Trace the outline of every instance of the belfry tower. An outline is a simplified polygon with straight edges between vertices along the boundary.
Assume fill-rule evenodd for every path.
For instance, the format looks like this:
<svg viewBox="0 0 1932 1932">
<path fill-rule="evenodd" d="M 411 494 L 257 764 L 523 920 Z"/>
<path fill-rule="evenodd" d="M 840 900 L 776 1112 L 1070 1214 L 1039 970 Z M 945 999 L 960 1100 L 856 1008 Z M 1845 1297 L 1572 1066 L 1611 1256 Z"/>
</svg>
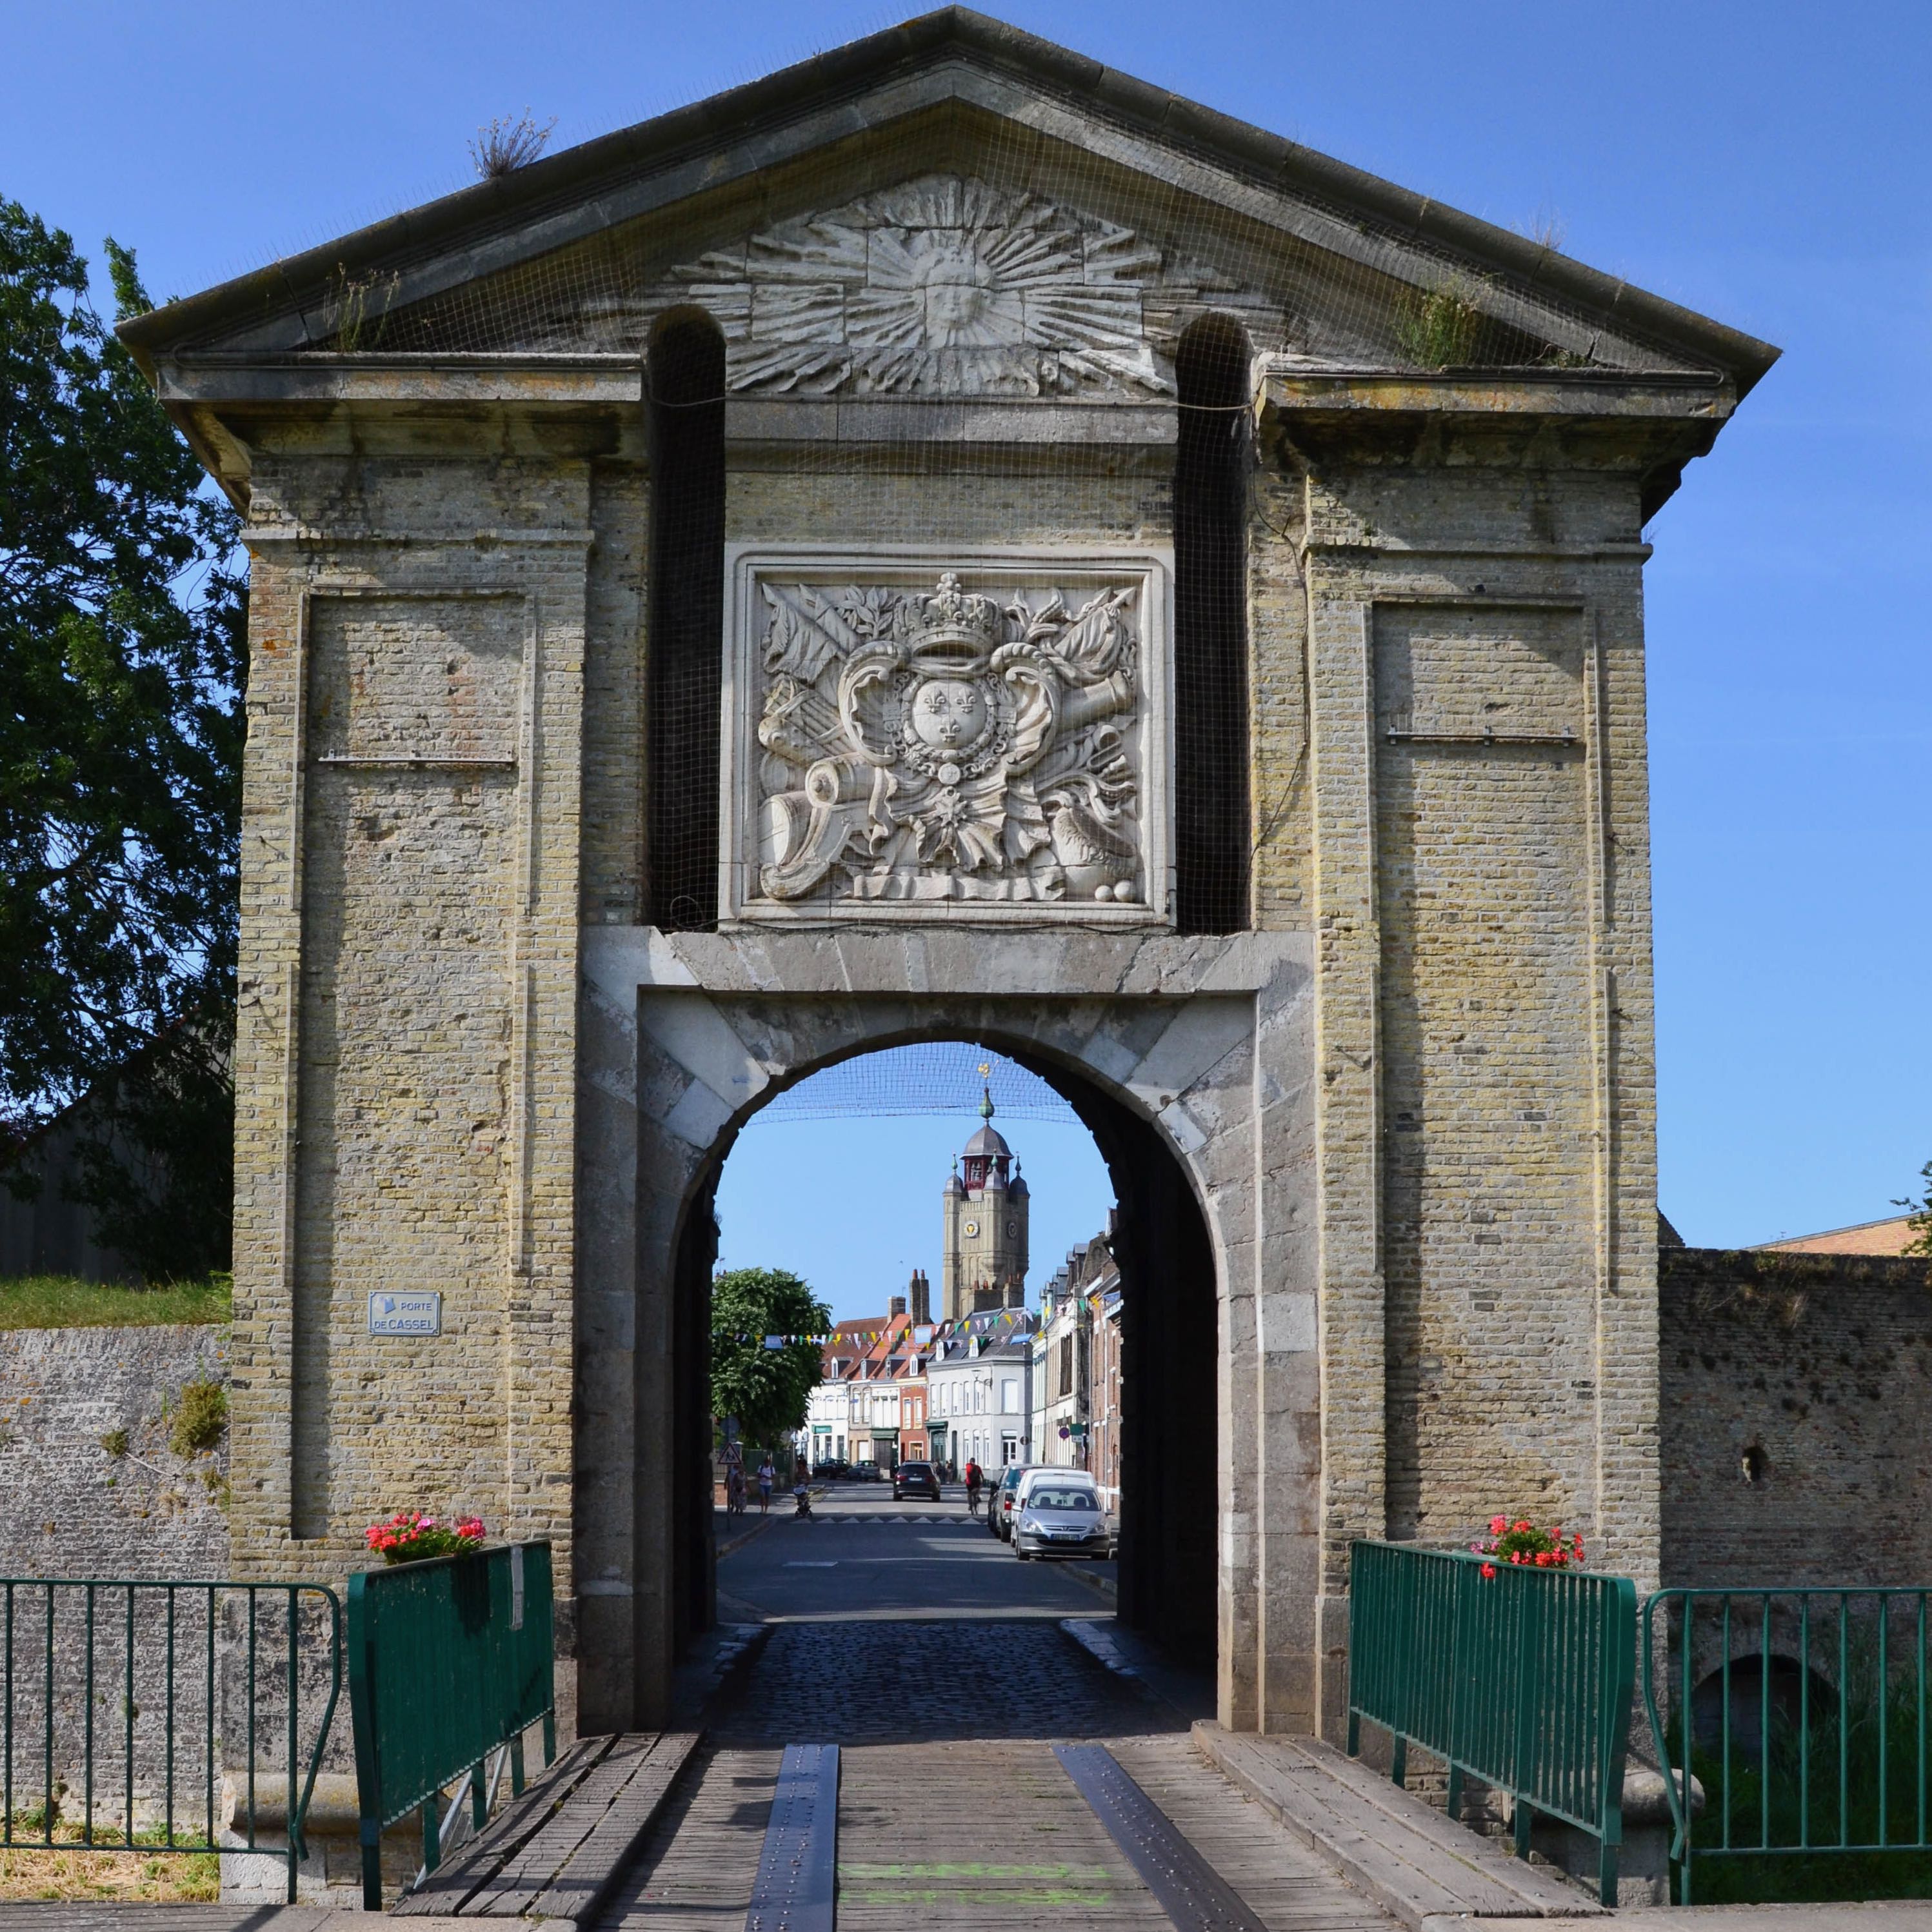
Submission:
<svg viewBox="0 0 1932 1932">
<path fill-rule="evenodd" d="M 1004 1139 L 991 1124 L 994 1110 L 988 1088 L 982 1090 L 982 1125 L 969 1141 L 944 1189 L 941 1318 L 950 1322 L 984 1310 L 1024 1306 L 1024 1278 L 1028 1270 L 1029 1192 Z"/>
</svg>

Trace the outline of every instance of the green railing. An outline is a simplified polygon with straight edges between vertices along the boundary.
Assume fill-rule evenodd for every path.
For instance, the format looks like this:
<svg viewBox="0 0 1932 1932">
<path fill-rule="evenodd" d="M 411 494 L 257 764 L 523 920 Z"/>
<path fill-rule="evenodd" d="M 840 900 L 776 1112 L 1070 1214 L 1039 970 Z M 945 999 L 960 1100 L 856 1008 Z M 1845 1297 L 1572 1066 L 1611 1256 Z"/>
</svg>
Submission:
<svg viewBox="0 0 1932 1932">
<path fill-rule="evenodd" d="M 450 1833 L 437 1808 L 442 1792 L 467 1778 L 473 1827 L 484 1824 L 496 1778 L 486 1768 L 493 1756 L 507 1760 L 514 1793 L 524 1788 L 524 1732 L 541 1720 L 545 1764 L 555 1756 L 551 1551 L 542 1541 L 354 1574 L 348 1584 L 349 1674 L 357 1773 L 365 1907 L 381 1910 L 380 1838 L 382 1829 L 417 1810 L 421 1814 L 424 1870 L 435 1870 Z"/>
<path fill-rule="evenodd" d="M 1634 1674 L 1635 1587 L 1628 1578 L 1500 1564 L 1486 1576 L 1484 1560 L 1466 1553 L 1360 1541 L 1352 1545 L 1348 1752 L 1357 1754 L 1364 1718 L 1393 1733 L 1394 1781 L 1403 1783 L 1410 1742 L 1443 1759 L 1448 1766 L 1449 1815 L 1458 1816 L 1466 1776 L 1511 1795 L 1516 1854 L 1527 1857 L 1534 1812 L 1574 1826 L 1598 1840 L 1600 1898 L 1614 1904 L 1624 1763 Z"/>
<path fill-rule="evenodd" d="M 1648 1598 L 1642 1619 L 1644 1702 L 1670 1802 L 1681 1904 L 1692 1903 L 1696 1869 L 1705 1862 L 1815 1859 L 1838 1866 L 1932 1851 L 1928 1827 L 1928 1599 L 1927 1588 L 1758 1588 L 1754 1589 L 1675 1588 Z M 1898 1877 L 1866 1863 L 1860 1871 L 1843 1870 L 1852 1897 L 1897 1889 Z M 1762 1865 L 1756 1872 L 1731 1873 L 1732 1888 L 1774 1892 L 1781 1888 Z M 1677 1693 L 1668 1722 L 1660 1708 L 1657 1666 L 1664 1657 Z M 1706 1803 L 1697 1816 L 1684 1796 L 1690 1774 L 1703 1785 Z M 1905 1883 L 1916 1894 L 1932 1876 L 1930 1861 Z M 1834 1895 L 1827 1876 L 1809 1895 Z"/>
<path fill-rule="evenodd" d="M 295 1901 L 304 1819 L 338 1701 L 343 1670 L 340 1601 L 320 1585 L 37 1578 L 0 1581 L 0 1846 L 69 1851 L 140 1850 L 143 1855 L 271 1850 L 286 1859 L 288 1900 Z M 258 1844 L 258 1821 L 265 1810 L 280 1816 L 286 1844 L 272 1848 Z M 224 1767 L 236 1798 L 232 1824 L 225 1820 Z"/>
</svg>

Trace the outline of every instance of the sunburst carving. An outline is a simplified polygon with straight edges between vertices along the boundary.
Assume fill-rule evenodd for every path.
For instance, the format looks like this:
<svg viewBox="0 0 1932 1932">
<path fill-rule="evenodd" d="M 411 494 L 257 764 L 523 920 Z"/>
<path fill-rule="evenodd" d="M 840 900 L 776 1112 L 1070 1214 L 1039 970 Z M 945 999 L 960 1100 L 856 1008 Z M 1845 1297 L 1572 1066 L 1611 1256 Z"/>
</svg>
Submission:
<svg viewBox="0 0 1932 1932">
<path fill-rule="evenodd" d="M 728 383 L 735 392 L 1053 395 L 1085 392 L 1172 393 L 1147 338 L 1142 292 L 1161 270 L 1162 254 L 1125 229 L 1028 194 L 1007 194 L 976 178 L 934 176 L 754 235 L 740 250 L 713 253 L 673 273 L 681 292 L 714 314 L 727 335 Z"/>
</svg>

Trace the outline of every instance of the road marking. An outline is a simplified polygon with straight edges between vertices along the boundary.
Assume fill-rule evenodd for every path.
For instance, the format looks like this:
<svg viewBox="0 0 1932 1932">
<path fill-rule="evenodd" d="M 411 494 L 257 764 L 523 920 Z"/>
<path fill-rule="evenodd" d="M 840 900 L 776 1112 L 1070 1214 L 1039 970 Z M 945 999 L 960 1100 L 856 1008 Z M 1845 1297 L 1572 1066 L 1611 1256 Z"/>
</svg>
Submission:
<svg viewBox="0 0 1932 1932">
<path fill-rule="evenodd" d="M 782 1567 L 788 1568 L 830 1568 L 837 1567 L 836 1560 L 788 1560 Z"/>
<path fill-rule="evenodd" d="M 1178 1932 L 1268 1932 L 1262 1922 L 1204 1859 L 1104 1746 L 1054 1745 L 1055 1755 L 1095 1814 L 1134 1868 Z"/>
<path fill-rule="evenodd" d="M 745 1932 L 834 1932 L 839 1746 L 793 1744 L 785 1746 L 757 1876 L 745 1924 Z"/>
</svg>

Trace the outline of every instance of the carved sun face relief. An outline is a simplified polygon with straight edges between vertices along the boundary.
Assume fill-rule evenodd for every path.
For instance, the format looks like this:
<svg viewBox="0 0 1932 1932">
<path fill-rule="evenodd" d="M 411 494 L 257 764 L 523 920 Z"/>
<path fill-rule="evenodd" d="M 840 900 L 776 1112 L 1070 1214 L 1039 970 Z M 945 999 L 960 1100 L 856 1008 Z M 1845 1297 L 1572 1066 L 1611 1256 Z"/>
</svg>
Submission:
<svg viewBox="0 0 1932 1932">
<path fill-rule="evenodd" d="M 1118 224 L 1026 192 L 1008 193 L 976 178 L 934 173 L 766 230 L 673 269 L 653 298 L 662 303 L 696 302 L 717 320 L 726 339 L 728 387 L 745 394 L 822 395 L 832 393 L 1153 398 L 1172 394 L 1174 380 L 1150 334 L 1150 312 L 1229 293 L 1234 284 Z"/>
<path fill-rule="evenodd" d="M 1010 552 L 856 556 L 746 548 L 732 565 L 734 672 L 728 699 L 724 899 L 728 917 L 766 920 L 981 916 L 994 920 L 1076 918 L 1108 923 L 1165 922 L 1167 914 L 1166 564 L 1160 558 Z"/>
</svg>

